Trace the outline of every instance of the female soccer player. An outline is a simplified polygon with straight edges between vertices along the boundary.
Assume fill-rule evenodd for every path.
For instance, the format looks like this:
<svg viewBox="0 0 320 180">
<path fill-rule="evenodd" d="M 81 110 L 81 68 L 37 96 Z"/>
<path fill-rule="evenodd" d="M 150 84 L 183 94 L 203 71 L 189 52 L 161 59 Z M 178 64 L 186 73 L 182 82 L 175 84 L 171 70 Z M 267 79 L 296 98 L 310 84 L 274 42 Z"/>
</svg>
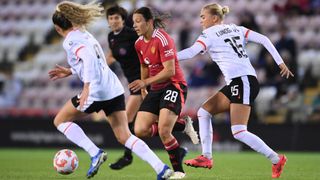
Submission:
<svg viewBox="0 0 320 180">
<path fill-rule="evenodd" d="M 172 178 L 177 179 L 182 179 L 185 175 L 182 165 L 182 158 L 186 155 L 186 150 L 180 147 L 179 143 L 171 133 L 183 106 L 187 95 L 187 86 L 181 69 L 180 69 L 176 54 L 176 50 L 172 38 L 162 29 L 163 27 L 162 19 L 153 16 L 152 11 L 147 7 L 143 7 L 136 10 L 133 15 L 134 29 L 140 37 L 136 42 L 135 46 L 141 65 L 141 79 L 136 80 L 129 84 L 129 88 L 134 92 L 141 90 L 144 92 L 146 87 L 150 85 L 150 90 L 144 99 L 137 114 L 135 125 L 135 132 L 138 137 L 150 137 L 152 133 L 150 129 L 155 122 L 158 121 L 158 128 L 159 135 L 169 155 L 171 163 L 175 172 Z"/>
<path fill-rule="evenodd" d="M 223 24 L 224 15 L 229 12 L 229 7 L 222 7 L 218 4 L 210 4 L 203 7 L 200 14 L 201 24 L 203 28 L 203 32 L 192 46 L 178 53 L 178 60 L 190 59 L 199 53 L 208 51 L 213 61 L 217 63 L 225 78 L 227 85 L 222 88 L 218 93 L 210 97 L 202 106 L 198 111 L 201 145 L 202 143 L 202 155 L 190 160 L 186 160 L 185 164 L 190 166 L 197 167 L 212 168 L 212 129 L 211 120 L 214 115 L 222 112 L 229 111 L 231 116 L 231 128 L 234 138 L 246 144 L 256 151 L 267 157 L 272 163 L 272 177 L 277 178 L 280 176 L 287 159 L 284 155 L 279 155 L 269 147 L 258 137 L 247 130 L 247 125 L 252 105 L 259 91 L 259 84 L 256 77 L 256 72 L 252 66 L 244 48 L 246 42 L 251 41 L 262 44 L 271 54 L 281 70 L 280 75 L 288 78 L 293 75 L 286 65 L 273 45 L 267 37 L 258 33 L 241 26 L 237 26 L 233 24 Z"/>
<path fill-rule="evenodd" d="M 141 78 L 140 69 L 140 63 L 134 46 L 135 42 L 138 38 L 137 34 L 132 28 L 125 26 L 125 21 L 127 18 L 127 11 L 122 7 L 116 5 L 107 9 L 106 13 L 106 17 L 111 31 L 108 36 L 109 48 L 110 48 L 107 56 L 107 60 L 108 64 L 111 64 L 118 60 L 125 76 L 129 83 L 133 82 L 133 81 Z M 133 130 L 133 121 L 136 114 L 142 102 L 142 98 L 141 91 L 134 92 L 130 90 L 130 95 L 127 101 L 126 108 L 129 124 L 130 129 Z M 192 125 L 192 120 L 188 116 L 183 119 L 179 119 L 176 123 L 174 130 L 179 131 L 184 131 L 191 138 L 194 143 L 198 143 L 198 137 Z M 132 160 L 131 149 L 126 148 L 124 155 L 116 162 L 110 165 L 110 168 L 115 169 L 121 169 L 127 165 L 131 164 Z M 157 125 L 158 124 L 153 124 L 153 131 Z M 147 94 L 143 91 L 144 96 Z M 153 132 L 154 136 L 157 132 Z"/>
<path fill-rule="evenodd" d="M 109 50 L 107 56 L 107 61 L 109 65 L 113 64 L 116 60 L 119 62 L 121 67 L 128 82 L 130 83 L 137 79 L 140 79 L 140 63 L 136 52 L 134 46 L 134 44 L 138 37 L 135 31 L 131 28 L 125 26 L 125 21 L 127 18 L 127 11 L 122 7 L 116 5 L 111 7 L 106 10 L 106 17 L 111 31 L 108 35 Z M 130 95 L 128 98 L 126 105 L 126 110 L 129 123 L 129 128 L 133 131 L 133 121 L 142 101 L 141 91 L 136 92 L 130 91 Z M 123 156 L 117 160 L 117 162 L 110 164 L 110 168 L 115 169 L 121 169 L 126 166 L 132 163 L 132 153 L 130 149 L 126 148 Z"/>
<path fill-rule="evenodd" d="M 106 62 L 101 46 L 98 42 L 85 28 L 88 24 L 96 18 L 102 16 L 102 8 L 97 4 L 92 3 L 84 5 L 66 1 L 58 4 L 52 18 L 56 31 L 64 38 L 63 46 L 67 53 L 68 64 L 72 68 L 67 68 L 58 66 L 49 72 L 49 76 L 53 80 L 64 78 L 72 74 L 76 74 L 84 84 L 82 92 L 78 95 L 74 97 L 65 104 L 56 116 L 54 120 L 54 124 L 60 132 L 61 132 L 70 140 L 88 152 L 91 157 L 91 164 L 87 174 L 87 178 L 93 177 L 97 172 L 99 168 L 107 158 L 107 154 L 100 149 L 87 137 L 83 131 L 77 124 L 73 123 L 74 119 L 92 112 L 104 111 L 118 141 L 122 144 L 129 148 L 141 158 L 150 164 L 156 172 L 158 179 L 165 179 L 172 175 L 173 171 L 158 158 L 143 141 L 131 134 L 128 127 L 124 101 L 123 88 L 119 80 L 116 76 L 109 68 Z"/>
</svg>

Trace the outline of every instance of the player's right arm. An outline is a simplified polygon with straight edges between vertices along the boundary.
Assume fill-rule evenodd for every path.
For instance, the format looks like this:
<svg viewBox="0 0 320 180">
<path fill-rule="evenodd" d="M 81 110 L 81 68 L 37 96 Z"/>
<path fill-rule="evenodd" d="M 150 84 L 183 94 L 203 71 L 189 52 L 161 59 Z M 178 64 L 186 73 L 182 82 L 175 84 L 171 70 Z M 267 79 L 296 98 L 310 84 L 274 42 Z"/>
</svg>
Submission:
<svg viewBox="0 0 320 180">
<path fill-rule="evenodd" d="M 200 53 L 203 53 L 208 50 L 207 49 L 210 44 L 210 41 L 208 37 L 204 31 L 198 38 L 194 44 L 190 47 L 180 51 L 177 53 L 177 57 L 179 61 L 181 61 L 193 58 L 195 56 Z"/>
<path fill-rule="evenodd" d="M 70 75 L 76 73 L 74 72 L 73 72 L 72 68 L 68 68 L 61 66 L 57 64 L 56 63 L 56 67 L 53 69 L 48 72 L 50 73 L 48 73 L 51 80 L 55 80 L 63 78 L 70 76 Z"/>
</svg>

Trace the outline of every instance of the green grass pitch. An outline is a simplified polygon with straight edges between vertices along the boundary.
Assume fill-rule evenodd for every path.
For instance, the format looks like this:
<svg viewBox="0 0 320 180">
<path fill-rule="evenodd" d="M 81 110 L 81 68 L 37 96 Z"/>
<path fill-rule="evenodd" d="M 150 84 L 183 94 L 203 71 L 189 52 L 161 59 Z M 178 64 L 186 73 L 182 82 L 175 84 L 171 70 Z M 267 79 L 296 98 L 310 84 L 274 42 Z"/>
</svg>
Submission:
<svg viewBox="0 0 320 180">
<path fill-rule="evenodd" d="M 53 160 L 54 154 L 60 149 L 0 149 L 0 179 L 3 180 L 11 179 L 15 180 L 38 179 L 86 179 L 85 175 L 90 163 L 89 157 L 84 151 L 77 149 L 73 149 L 79 157 L 79 167 L 72 175 L 61 175 L 55 172 L 53 168 Z M 235 179 L 246 180 L 251 179 L 255 180 L 262 179 L 271 179 L 271 166 L 269 161 L 260 154 L 253 152 L 243 152 L 238 153 L 218 152 L 214 153 L 214 168 L 210 170 L 206 169 L 195 168 L 184 166 L 187 176 L 185 179 L 199 179 L 203 180 L 208 179 Z M 93 179 L 100 180 L 129 180 L 156 179 L 156 174 L 149 165 L 135 156 L 133 164 L 122 170 L 117 171 L 111 170 L 108 166 L 109 162 L 113 162 L 124 152 L 121 150 L 111 150 L 105 149 L 108 154 L 108 159 L 106 163 L 101 166 L 99 172 Z M 281 179 L 293 180 L 320 179 L 320 153 L 299 153 L 287 152 L 286 154 L 288 161 L 283 173 Z M 169 164 L 167 153 L 162 150 L 155 151 L 165 163 Z M 192 158 L 199 154 L 197 152 L 189 152 L 186 159 Z"/>
</svg>

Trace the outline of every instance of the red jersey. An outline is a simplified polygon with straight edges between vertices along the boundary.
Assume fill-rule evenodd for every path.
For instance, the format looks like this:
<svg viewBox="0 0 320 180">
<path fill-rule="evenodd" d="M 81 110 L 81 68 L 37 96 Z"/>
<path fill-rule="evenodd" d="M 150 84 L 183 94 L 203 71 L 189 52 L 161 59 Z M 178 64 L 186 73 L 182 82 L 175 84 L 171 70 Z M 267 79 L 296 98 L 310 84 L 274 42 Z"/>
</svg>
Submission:
<svg viewBox="0 0 320 180">
<path fill-rule="evenodd" d="M 158 90 L 163 88 L 170 84 L 175 83 L 181 83 L 185 85 L 187 84 L 184 77 L 183 73 L 180 67 L 178 62 L 176 48 L 173 40 L 164 30 L 160 29 L 155 29 L 152 36 L 151 40 L 145 43 L 143 36 L 140 36 L 135 43 L 135 47 L 141 64 L 148 65 L 149 73 L 149 77 L 154 76 L 160 72 L 164 68 L 162 64 L 163 62 L 174 59 L 175 63 L 175 75 L 171 77 L 168 81 L 159 83 L 151 84 L 151 90 Z"/>
</svg>

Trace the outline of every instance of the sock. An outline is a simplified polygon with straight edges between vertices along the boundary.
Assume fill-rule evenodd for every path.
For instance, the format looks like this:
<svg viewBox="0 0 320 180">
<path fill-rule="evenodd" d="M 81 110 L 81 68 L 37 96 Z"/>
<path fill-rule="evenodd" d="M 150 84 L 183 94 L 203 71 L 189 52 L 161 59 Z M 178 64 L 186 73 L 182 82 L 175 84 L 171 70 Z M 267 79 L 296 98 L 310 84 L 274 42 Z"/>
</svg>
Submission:
<svg viewBox="0 0 320 180">
<path fill-rule="evenodd" d="M 182 161 L 180 153 L 180 146 L 176 139 L 174 137 L 171 141 L 165 144 L 164 145 L 167 152 L 168 152 L 170 161 L 175 172 L 177 171 L 185 173 L 184 172 L 182 165 Z"/>
<path fill-rule="evenodd" d="M 91 157 L 93 157 L 98 154 L 99 150 L 99 148 L 89 139 L 81 128 L 76 124 L 72 122 L 66 122 L 59 125 L 58 125 L 57 129 L 65 135 L 68 139 L 82 148 L 87 152 L 88 152 Z"/>
<path fill-rule="evenodd" d="M 172 131 L 175 132 L 180 132 L 184 131 L 185 127 L 185 120 L 181 119 L 178 119 L 175 124 Z M 151 137 L 158 136 L 159 136 L 158 129 L 158 123 L 154 123 L 151 128 Z"/>
<path fill-rule="evenodd" d="M 152 167 L 156 172 L 158 174 L 160 173 L 165 165 L 157 156 L 148 146 L 147 144 L 140 139 L 133 135 L 131 135 L 127 140 L 125 144 L 126 147 L 130 149 L 139 157 L 143 160 L 150 164 Z"/>
<path fill-rule="evenodd" d="M 202 108 L 200 108 L 197 113 L 199 125 L 199 132 L 201 141 L 202 149 L 202 155 L 206 157 L 207 158 L 212 159 L 212 147 L 213 133 L 212 122 L 211 124 L 212 115 L 204 109 Z"/>
<path fill-rule="evenodd" d="M 250 147 L 257 152 L 261 153 L 262 154 L 268 158 L 273 164 L 277 164 L 279 161 L 280 160 L 277 153 L 275 152 L 266 144 L 257 136 L 248 131 L 247 130 L 247 126 L 245 125 L 233 125 L 231 127 L 234 138 L 244 143 Z"/>
</svg>

